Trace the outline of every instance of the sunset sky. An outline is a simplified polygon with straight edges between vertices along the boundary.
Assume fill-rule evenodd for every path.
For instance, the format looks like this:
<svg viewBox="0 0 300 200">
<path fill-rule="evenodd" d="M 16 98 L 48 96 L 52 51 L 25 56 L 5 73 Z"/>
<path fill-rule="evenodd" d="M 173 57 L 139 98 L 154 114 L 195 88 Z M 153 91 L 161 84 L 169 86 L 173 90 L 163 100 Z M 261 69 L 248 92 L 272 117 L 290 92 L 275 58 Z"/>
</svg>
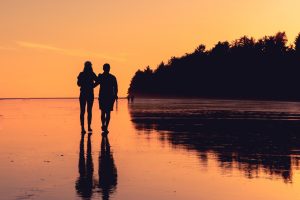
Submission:
<svg viewBox="0 0 300 200">
<path fill-rule="evenodd" d="M 80 0 L 1 0 L 0 5 L 0 97 L 78 97 L 79 89 L 76 84 L 77 75 L 82 70 L 84 61 L 91 59 L 95 73 L 102 73 L 102 65 L 107 62 L 111 64 L 113 74 L 117 77 L 119 84 L 120 96 L 125 96 L 131 79 L 137 69 L 142 69 L 149 65 L 154 68 L 162 61 L 166 61 L 173 56 L 180 56 L 187 52 L 191 52 L 201 43 L 206 44 L 208 49 L 219 41 L 227 40 L 231 41 L 244 35 L 253 36 L 257 38 L 267 35 L 272 35 L 279 31 L 286 31 L 290 44 L 300 31 L 300 0 L 294 0 L 171 0 L 90 0 L 86 1 Z"/>
</svg>

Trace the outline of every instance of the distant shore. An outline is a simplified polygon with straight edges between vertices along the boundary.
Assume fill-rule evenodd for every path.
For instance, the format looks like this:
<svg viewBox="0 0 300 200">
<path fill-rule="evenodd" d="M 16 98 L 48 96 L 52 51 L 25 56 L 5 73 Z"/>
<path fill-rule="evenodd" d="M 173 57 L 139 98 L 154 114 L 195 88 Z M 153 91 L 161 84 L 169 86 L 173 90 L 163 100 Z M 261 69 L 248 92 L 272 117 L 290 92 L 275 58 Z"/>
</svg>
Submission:
<svg viewBox="0 0 300 200">
<path fill-rule="evenodd" d="M 229 98 L 221 97 L 223 98 L 215 97 L 198 97 L 194 96 L 190 97 L 184 96 L 147 96 L 143 95 L 145 96 L 136 96 L 135 99 L 144 99 L 142 100 L 151 99 L 158 99 L 156 100 L 163 99 L 178 99 L 189 100 L 187 99 L 194 100 L 202 100 L 200 99 L 207 100 L 225 100 L 248 101 L 261 101 L 280 102 L 300 102 L 300 98 L 299 100 L 295 99 L 283 99 L 285 98 L 280 99 L 276 99 L 258 98 Z M 19 97 L 17 98 L 0 98 L 0 100 L 76 100 L 79 98 L 77 97 L 30 97 Z M 117 99 L 127 99 L 127 97 L 120 97 Z M 94 99 L 98 99 L 98 96 L 97 98 Z"/>
<path fill-rule="evenodd" d="M 294 101 L 300 101 L 300 95 L 299 91 L 300 80 L 297 74 L 300 74 L 299 62 L 300 50 L 300 32 L 295 39 L 293 45 L 289 45 L 287 37 L 285 32 L 279 32 L 274 35 L 267 36 L 257 39 L 252 37 L 244 36 L 231 42 L 225 41 L 219 42 L 212 48 L 207 50 L 205 45 L 201 44 L 191 53 L 187 53 L 179 57 L 171 57 L 167 63 L 161 62 L 155 70 L 148 66 L 143 70 L 138 70 L 132 78 L 128 91 L 128 95 L 133 95 L 137 97 L 144 96 L 174 97 L 187 98 L 201 98 L 251 100 Z"/>
<path fill-rule="evenodd" d="M 279 101 L 296 102 L 300 102 L 300 99 L 296 99 L 280 98 L 245 98 L 227 97 L 217 97 L 199 96 L 170 96 L 148 95 L 150 96 L 144 95 L 140 95 L 142 96 L 136 95 L 135 98 L 138 99 L 195 99 L 214 100 L 228 100 L 247 101 Z"/>
<path fill-rule="evenodd" d="M 28 100 L 32 99 L 43 100 L 60 99 L 77 99 L 80 97 L 15 97 L 13 98 L 0 98 L 0 100 L 25 100 L 29 99 Z M 125 99 L 128 97 L 120 97 L 117 99 Z M 95 99 L 98 99 L 98 97 L 96 98 L 95 96 Z"/>
</svg>

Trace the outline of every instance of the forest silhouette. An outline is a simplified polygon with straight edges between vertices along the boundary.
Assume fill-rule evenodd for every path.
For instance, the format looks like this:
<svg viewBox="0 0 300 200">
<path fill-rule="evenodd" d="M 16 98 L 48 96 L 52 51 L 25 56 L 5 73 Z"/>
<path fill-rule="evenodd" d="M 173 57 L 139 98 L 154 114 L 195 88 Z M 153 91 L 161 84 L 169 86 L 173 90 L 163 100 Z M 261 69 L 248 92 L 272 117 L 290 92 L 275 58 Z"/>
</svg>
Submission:
<svg viewBox="0 0 300 200">
<path fill-rule="evenodd" d="M 149 66 L 143 70 L 138 70 L 133 77 L 127 94 L 139 97 L 201 97 L 224 98 L 249 99 L 267 99 L 290 100 L 300 100 L 300 93 L 297 91 L 300 84 L 300 32 L 292 45 L 288 43 L 287 37 L 285 32 L 279 32 L 272 36 L 266 36 L 257 40 L 252 37 L 244 36 L 231 42 L 218 42 L 213 48 L 208 51 L 203 43 L 197 47 L 193 53 L 188 53 L 181 57 L 172 57 L 166 64 L 162 62 L 154 71 Z"/>
</svg>

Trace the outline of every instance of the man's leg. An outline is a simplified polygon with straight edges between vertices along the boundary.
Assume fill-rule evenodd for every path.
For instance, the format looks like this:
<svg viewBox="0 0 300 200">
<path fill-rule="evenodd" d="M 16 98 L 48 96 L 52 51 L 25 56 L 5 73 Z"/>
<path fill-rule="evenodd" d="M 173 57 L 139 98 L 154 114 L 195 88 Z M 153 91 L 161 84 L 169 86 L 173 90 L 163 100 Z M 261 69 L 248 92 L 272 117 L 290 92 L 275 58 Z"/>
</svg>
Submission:
<svg viewBox="0 0 300 200">
<path fill-rule="evenodd" d="M 106 124 L 106 129 L 108 129 L 108 127 L 110 120 L 110 111 L 107 111 L 106 114 L 106 122 L 105 126 Z"/>
<path fill-rule="evenodd" d="M 105 113 L 102 109 L 101 112 L 101 116 L 102 128 L 103 132 L 105 129 Z"/>
</svg>

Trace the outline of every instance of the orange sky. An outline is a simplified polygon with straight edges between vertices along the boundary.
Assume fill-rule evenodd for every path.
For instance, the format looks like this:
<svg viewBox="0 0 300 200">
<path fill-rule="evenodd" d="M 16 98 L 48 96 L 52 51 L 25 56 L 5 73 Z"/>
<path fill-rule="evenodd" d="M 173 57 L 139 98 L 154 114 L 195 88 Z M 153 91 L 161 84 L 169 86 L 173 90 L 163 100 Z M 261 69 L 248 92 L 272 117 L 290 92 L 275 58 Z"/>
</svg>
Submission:
<svg viewBox="0 0 300 200">
<path fill-rule="evenodd" d="M 191 52 L 201 43 L 206 44 L 209 48 L 220 40 L 233 40 L 245 34 L 256 38 L 273 34 L 279 31 L 286 31 L 291 43 L 300 30 L 300 0 L 294 0 L 205 0 L 115 0 L 111 1 L 97 0 L 2 0 L 0 4 L 0 97 L 75 97 L 79 95 L 79 89 L 76 84 L 76 77 L 82 69 L 84 60 L 92 60 L 94 70 L 97 74 L 102 71 L 102 65 L 106 62 L 111 63 L 112 71 L 118 79 L 120 90 L 119 96 L 125 96 L 131 78 L 136 70 L 149 65 L 153 68 L 162 61 L 166 61 L 172 56 L 180 56 L 187 52 Z"/>
</svg>

